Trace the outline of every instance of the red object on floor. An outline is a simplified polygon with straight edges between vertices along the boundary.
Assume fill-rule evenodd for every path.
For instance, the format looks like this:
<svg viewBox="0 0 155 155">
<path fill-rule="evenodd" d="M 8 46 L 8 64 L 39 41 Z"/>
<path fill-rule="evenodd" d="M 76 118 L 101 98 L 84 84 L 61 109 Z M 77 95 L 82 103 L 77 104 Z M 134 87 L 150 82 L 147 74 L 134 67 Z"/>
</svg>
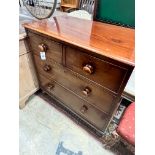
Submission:
<svg viewBox="0 0 155 155">
<path fill-rule="evenodd" d="M 128 142 L 133 145 L 135 145 L 135 104 L 134 102 L 130 104 L 125 111 L 121 120 L 119 124 L 117 129 L 117 133 Z"/>
</svg>

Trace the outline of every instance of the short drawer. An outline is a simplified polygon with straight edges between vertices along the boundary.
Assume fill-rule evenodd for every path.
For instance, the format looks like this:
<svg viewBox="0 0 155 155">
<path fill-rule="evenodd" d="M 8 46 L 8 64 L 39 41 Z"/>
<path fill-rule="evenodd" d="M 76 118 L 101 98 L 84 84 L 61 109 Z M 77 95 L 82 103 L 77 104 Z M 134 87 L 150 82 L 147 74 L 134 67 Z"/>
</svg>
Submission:
<svg viewBox="0 0 155 155">
<path fill-rule="evenodd" d="M 42 88 L 48 92 L 49 93 L 53 95 L 60 101 L 66 105 L 68 107 L 81 116 L 87 120 L 92 124 L 96 126 L 98 128 L 103 131 L 106 127 L 109 117 L 109 116 L 97 109 L 92 106 L 80 98 L 70 91 L 66 89 L 62 86 L 56 82 L 48 79 L 43 76 L 39 75 L 39 80 Z"/>
<path fill-rule="evenodd" d="M 69 48 L 71 47 L 66 47 L 66 67 L 67 67 L 72 70 L 79 73 L 80 74 L 93 81 L 94 81 L 108 89 L 114 92 L 114 93 L 118 93 L 120 87 L 126 74 L 127 70 L 125 69 L 108 62 L 95 57 L 89 55 L 77 49 Z"/>
<path fill-rule="evenodd" d="M 41 74 L 48 78 L 51 78 L 58 82 L 72 91 L 73 91 L 82 98 L 87 101 L 94 106 L 99 109 L 105 112 L 106 113 L 110 114 L 112 110 L 115 105 L 115 99 L 116 97 L 111 93 L 110 93 L 103 88 L 99 86 L 98 86 L 87 79 L 86 79 L 80 75 L 67 69 L 67 68 L 57 64 L 50 60 L 45 61 L 41 61 L 39 57 L 35 55 L 34 54 L 34 58 L 37 70 L 38 70 L 39 74 Z M 46 66 L 50 69 L 49 70 L 45 70 Z"/>
<path fill-rule="evenodd" d="M 43 51 L 46 53 L 46 57 L 48 57 L 59 63 L 62 63 L 62 45 L 59 43 L 49 39 L 45 37 L 43 37 L 34 33 L 30 32 L 28 32 L 29 40 L 29 42 L 31 46 L 31 50 L 36 54 L 40 56 L 40 52 Z"/>
</svg>

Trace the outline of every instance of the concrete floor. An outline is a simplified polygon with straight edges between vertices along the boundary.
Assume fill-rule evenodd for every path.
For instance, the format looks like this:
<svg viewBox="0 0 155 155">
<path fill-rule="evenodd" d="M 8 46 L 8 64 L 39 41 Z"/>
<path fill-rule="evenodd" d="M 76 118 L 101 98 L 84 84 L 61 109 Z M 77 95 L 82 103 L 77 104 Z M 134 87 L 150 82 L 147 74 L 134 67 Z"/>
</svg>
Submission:
<svg viewBox="0 0 155 155">
<path fill-rule="evenodd" d="M 28 102 L 25 108 L 19 111 L 19 139 L 20 155 L 113 155 L 114 153 L 108 151 L 103 148 L 102 144 L 98 141 L 82 128 L 76 124 L 70 119 L 38 96 L 33 95 Z"/>
</svg>

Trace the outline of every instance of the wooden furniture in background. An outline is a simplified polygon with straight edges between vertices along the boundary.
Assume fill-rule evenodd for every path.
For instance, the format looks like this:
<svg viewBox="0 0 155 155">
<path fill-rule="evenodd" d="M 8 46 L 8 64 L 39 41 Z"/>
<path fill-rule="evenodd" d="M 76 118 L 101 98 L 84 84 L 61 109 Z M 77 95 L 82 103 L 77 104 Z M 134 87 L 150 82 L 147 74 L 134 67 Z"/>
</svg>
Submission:
<svg viewBox="0 0 155 155">
<path fill-rule="evenodd" d="M 61 10 L 64 11 L 68 10 L 69 9 L 75 9 L 76 10 L 78 8 L 79 0 L 61 0 Z"/>
<path fill-rule="evenodd" d="M 63 109 L 67 109 L 68 114 L 74 113 L 78 119 L 83 121 L 86 126 L 96 133 L 103 135 L 120 102 L 121 95 L 131 74 L 134 67 L 134 30 L 132 29 L 120 27 L 93 21 L 84 20 L 67 16 L 61 16 L 52 18 L 56 23 L 54 24 L 47 20 L 24 24 L 28 37 L 30 48 L 33 53 L 33 56 L 38 76 L 40 87 L 45 92 L 60 103 Z M 41 51 L 45 52 L 46 57 L 43 61 L 40 56 Z"/>
<path fill-rule="evenodd" d="M 79 0 L 79 2 L 77 10 L 84 10 L 88 12 L 89 14 L 93 14 L 95 5 L 95 0 L 88 0 L 90 1 L 86 0 Z M 70 12 L 69 13 L 76 10 L 73 8 L 74 9 L 71 8 L 66 10 L 68 11 L 66 12 Z"/>
<path fill-rule="evenodd" d="M 33 61 L 32 60 L 32 56 L 27 47 L 27 44 L 25 36 L 24 38 L 21 38 L 19 42 L 19 107 L 22 108 L 25 106 L 26 102 L 31 95 L 35 93 L 38 89 L 39 88 L 35 70 L 34 67 Z"/>
</svg>

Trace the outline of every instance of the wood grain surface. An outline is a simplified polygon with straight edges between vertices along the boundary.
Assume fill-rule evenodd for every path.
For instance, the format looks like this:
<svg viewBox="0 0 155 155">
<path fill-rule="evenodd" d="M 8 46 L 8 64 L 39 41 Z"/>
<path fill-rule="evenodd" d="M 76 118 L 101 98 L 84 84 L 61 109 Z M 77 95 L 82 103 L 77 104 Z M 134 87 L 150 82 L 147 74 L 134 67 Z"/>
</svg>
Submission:
<svg viewBox="0 0 155 155">
<path fill-rule="evenodd" d="M 36 65 L 36 68 L 38 72 L 38 76 L 39 78 L 41 74 L 42 75 L 47 78 L 50 79 L 52 78 L 53 79 L 64 86 L 72 91 L 91 104 L 97 108 L 105 113 L 111 114 L 110 113 L 112 108 L 116 97 L 111 93 L 107 91 L 103 88 L 97 85 L 80 75 L 75 73 L 60 65 L 55 63 L 50 59 L 47 58 L 47 60 L 42 62 L 38 56 L 34 54 L 34 61 Z M 45 64 L 50 66 L 51 68 L 51 70 L 46 72 L 46 71 L 43 70 L 43 66 L 45 66 Z M 87 94 L 89 95 L 85 95 L 83 92 L 85 89 L 86 88 L 90 89 L 90 93 Z"/>
<path fill-rule="evenodd" d="M 23 24 L 24 27 L 52 37 L 66 43 L 69 43 L 73 45 L 101 55 L 118 61 L 122 62 L 131 66 L 135 65 L 134 61 L 135 57 L 134 49 L 135 43 L 135 31 L 132 29 L 122 27 L 103 23 L 95 21 L 90 21 L 73 17 L 65 16 L 57 16 L 59 17 L 54 17 L 49 20 L 43 20 L 35 22 L 35 21 L 28 23 Z"/>
<path fill-rule="evenodd" d="M 81 99 L 76 95 L 71 92 L 55 81 L 44 77 L 45 76 L 40 75 L 40 79 L 41 87 L 45 88 L 48 93 L 53 95 L 62 102 L 64 102 L 67 106 L 68 107 L 86 119 L 91 123 L 96 126 L 98 127 L 98 129 L 102 130 L 106 128 L 108 122 L 109 116 L 97 109 L 92 106 L 87 102 Z"/>
</svg>

